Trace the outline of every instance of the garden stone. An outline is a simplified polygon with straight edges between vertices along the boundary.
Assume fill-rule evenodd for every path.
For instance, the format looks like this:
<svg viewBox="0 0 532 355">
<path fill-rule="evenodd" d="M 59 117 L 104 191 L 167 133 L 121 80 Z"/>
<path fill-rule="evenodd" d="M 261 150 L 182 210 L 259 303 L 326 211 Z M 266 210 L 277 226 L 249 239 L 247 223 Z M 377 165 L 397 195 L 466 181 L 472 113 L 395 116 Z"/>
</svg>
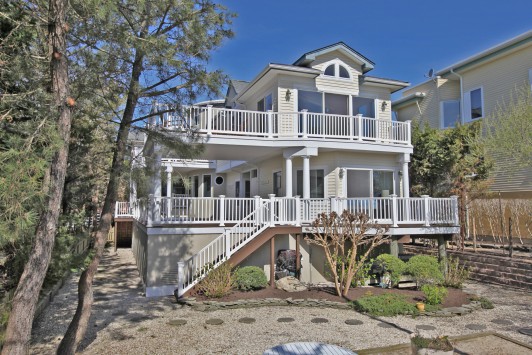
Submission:
<svg viewBox="0 0 532 355">
<path fill-rule="evenodd" d="M 328 319 L 322 318 L 314 318 L 310 321 L 313 323 L 328 323 L 329 321 Z"/>
<path fill-rule="evenodd" d="M 212 318 L 205 321 L 206 324 L 211 325 L 220 325 L 224 323 L 225 322 L 221 319 L 216 318 Z"/>
<path fill-rule="evenodd" d="M 467 327 L 465 328 L 472 330 L 482 330 L 486 329 L 486 327 L 485 325 L 477 324 L 468 324 L 464 326 Z"/>
<path fill-rule="evenodd" d="M 518 329 L 519 332 L 526 335 L 532 336 L 532 328 L 522 328 Z"/>
<path fill-rule="evenodd" d="M 166 324 L 173 326 L 179 326 L 187 324 L 187 321 L 183 319 L 175 319 L 168 321 L 168 323 Z"/>
<path fill-rule="evenodd" d="M 277 288 L 289 292 L 294 292 L 303 291 L 307 290 L 307 287 L 303 284 L 296 278 L 292 276 L 287 276 L 275 282 Z"/>
<path fill-rule="evenodd" d="M 363 322 L 359 320 L 353 319 L 349 319 L 345 321 L 345 324 L 350 325 L 359 325 L 363 324 Z"/>
<path fill-rule="evenodd" d="M 500 325 L 512 325 L 513 323 L 512 321 L 504 319 L 497 318 L 490 321 L 492 322 L 492 323 Z"/>
<path fill-rule="evenodd" d="M 294 318 L 286 317 L 281 317 L 283 318 L 279 318 L 276 320 L 280 323 L 286 323 L 295 321 L 295 319 Z"/>
<path fill-rule="evenodd" d="M 245 318 L 240 318 L 238 321 L 239 323 L 250 324 L 255 322 L 256 320 L 253 318 L 247 317 L 243 317 Z"/>
</svg>

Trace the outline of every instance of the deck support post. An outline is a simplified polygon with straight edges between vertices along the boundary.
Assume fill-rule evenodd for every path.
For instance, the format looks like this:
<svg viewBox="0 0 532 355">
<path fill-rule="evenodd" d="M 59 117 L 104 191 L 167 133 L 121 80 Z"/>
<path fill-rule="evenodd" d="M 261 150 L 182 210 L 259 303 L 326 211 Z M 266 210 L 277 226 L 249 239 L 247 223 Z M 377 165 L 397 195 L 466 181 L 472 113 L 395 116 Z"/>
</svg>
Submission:
<svg viewBox="0 0 532 355">
<path fill-rule="evenodd" d="M 295 197 L 295 216 L 296 226 L 301 226 L 301 200 L 299 195 L 298 195 L 296 196 Z"/>
<path fill-rule="evenodd" d="M 399 255 L 399 249 L 398 240 L 395 236 L 391 236 L 390 249 L 390 254 L 396 257 L 400 256 Z"/>
<path fill-rule="evenodd" d="M 212 136 L 212 120 L 213 116 L 212 111 L 212 105 L 207 105 L 207 123 L 206 121 L 207 136 L 210 137 Z"/>
<path fill-rule="evenodd" d="M 410 161 L 410 155 L 409 153 L 405 153 L 401 159 L 402 167 L 402 179 L 403 197 L 407 198 L 411 197 L 409 195 L 409 172 L 408 165 Z"/>
<path fill-rule="evenodd" d="M 427 195 L 421 195 L 421 198 L 423 198 L 424 214 L 425 225 L 426 227 L 430 226 L 430 215 L 429 196 Z"/>
<path fill-rule="evenodd" d="M 391 202 L 392 202 L 391 206 L 392 212 L 391 210 L 392 223 L 392 227 L 398 227 L 397 221 L 398 219 L 398 212 L 397 195 L 393 194 L 391 196 Z"/>
<path fill-rule="evenodd" d="M 270 240 L 270 286 L 273 287 L 275 286 L 275 237 L 273 236 Z"/>
<path fill-rule="evenodd" d="M 308 116 L 308 111 L 307 109 L 303 109 L 301 112 L 302 118 L 302 134 L 303 138 L 307 138 L 308 136 L 308 124 L 307 120 Z"/>
<path fill-rule="evenodd" d="M 167 207 L 166 205 L 167 211 L 166 216 L 168 220 L 171 220 L 173 216 L 172 215 L 172 176 L 173 168 L 172 166 L 168 166 L 166 167 L 167 179 L 166 189 L 167 203 Z"/>
<path fill-rule="evenodd" d="M 255 225 L 261 224 L 264 217 L 262 211 L 260 214 L 258 211 L 261 206 L 261 197 L 259 196 L 254 196 L 255 202 L 255 206 L 254 210 L 258 212 L 256 213 L 255 216 Z"/>
<path fill-rule="evenodd" d="M 267 126 L 268 132 L 268 138 L 273 138 L 273 117 L 272 110 L 268 110 L 267 113 L 267 122 L 268 128 Z"/>
<path fill-rule="evenodd" d="M 363 137 L 362 120 L 362 114 L 358 114 L 357 116 L 356 114 L 357 128 L 357 138 L 360 142 L 361 141 Z"/>
<path fill-rule="evenodd" d="M 181 297 L 183 295 L 184 283 L 184 267 L 185 263 L 183 262 L 178 262 L 178 278 L 177 293 L 178 297 Z"/>
<path fill-rule="evenodd" d="M 447 271 L 447 258 L 446 247 L 446 243 L 444 235 L 439 235 L 437 236 L 438 244 L 438 259 L 440 263 L 442 266 L 444 275 L 446 275 Z"/>
<path fill-rule="evenodd" d="M 300 281 L 300 277 L 301 261 L 299 256 L 300 254 L 300 234 L 296 234 L 296 276 Z"/>
<path fill-rule="evenodd" d="M 269 210 L 270 214 L 269 217 L 269 221 L 270 227 L 274 227 L 275 225 L 275 194 L 270 194 L 268 195 L 270 200 L 269 202 L 270 206 Z"/>
</svg>

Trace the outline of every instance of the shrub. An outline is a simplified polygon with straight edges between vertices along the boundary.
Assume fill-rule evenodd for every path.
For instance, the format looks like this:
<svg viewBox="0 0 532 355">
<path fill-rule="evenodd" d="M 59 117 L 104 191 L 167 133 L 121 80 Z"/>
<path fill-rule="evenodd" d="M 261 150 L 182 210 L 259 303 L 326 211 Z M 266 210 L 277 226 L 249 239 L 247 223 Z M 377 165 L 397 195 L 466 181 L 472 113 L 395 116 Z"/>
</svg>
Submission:
<svg viewBox="0 0 532 355">
<path fill-rule="evenodd" d="M 198 291 L 203 294 L 207 297 L 211 298 L 219 298 L 224 296 L 229 293 L 233 285 L 231 270 L 231 266 L 229 263 L 225 262 L 215 269 L 210 271 L 207 275 L 198 285 Z M 208 267 L 212 269 L 212 266 Z"/>
<path fill-rule="evenodd" d="M 389 273 L 393 288 L 395 286 L 399 283 L 401 276 L 404 272 L 406 266 L 405 262 L 397 257 L 390 254 L 382 254 L 377 257 L 377 262 L 382 264 L 384 271 Z"/>
<path fill-rule="evenodd" d="M 447 336 L 442 336 L 434 338 L 426 338 L 419 336 L 421 335 L 417 335 L 411 338 L 411 342 L 415 348 L 420 349 L 431 349 L 443 351 L 449 351 L 453 350 L 453 347 Z"/>
<path fill-rule="evenodd" d="M 439 267 L 438 261 L 435 257 L 423 255 L 416 255 L 411 258 L 406 264 L 405 272 L 413 277 L 417 283 L 419 288 L 420 287 L 425 284 L 440 284 L 443 280 L 443 275 Z"/>
<path fill-rule="evenodd" d="M 415 306 L 407 301 L 405 296 L 389 293 L 376 296 L 366 296 L 354 301 L 353 305 L 356 310 L 361 312 L 365 312 L 375 316 L 393 316 L 403 314 L 419 314 Z"/>
<path fill-rule="evenodd" d="M 465 267 L 460 265 L 458 258 L 449 257 L 447 260 L 447 269 L 444 278 L 443 285 L 447 287 L 462 288 L 464 282 L 468 279 L 469 275 L 469 271 Z"/>
<path fill-rule="evenodd" d="M 470 300 L 480 302 L 482 310 L 483 309 L 491 309 L 495 308 L 492 302 L 492 301 L 485 297 L 481 296 L 482 297 L 476 296 L 472 297 L 471 296 Z"/>
<path fill-rule="evenodd" d="M 261 268 L 254 266 L 248 266 L 237 269 L 234 274 L 235 282 L 236 287 L 240 290 L 244 291 L 255 290 L 263 288 L 267 286 L 268 282 L 266 276 L 264 272 Z"/>
<path fill-rule="evenodd" d="M 428 304 L 433 305 L 437 305 L 442 303 L 448 292 L 446 288 L 433 285 L 426 284 L 421 287 L 421 289 L 425 296 L 426 302 Z"/>
<path fill-rule="evenodd" d="M 373 259 L 370 259 L 370 261 L 366 263 L 363 264 L 355 274 L 351 283 L 351 287 L 356 287 L 360 285 L 364 285 L 365 281 L 370 277 L 372 276 L 371 272 L 373 261 Z"/>
</svg>

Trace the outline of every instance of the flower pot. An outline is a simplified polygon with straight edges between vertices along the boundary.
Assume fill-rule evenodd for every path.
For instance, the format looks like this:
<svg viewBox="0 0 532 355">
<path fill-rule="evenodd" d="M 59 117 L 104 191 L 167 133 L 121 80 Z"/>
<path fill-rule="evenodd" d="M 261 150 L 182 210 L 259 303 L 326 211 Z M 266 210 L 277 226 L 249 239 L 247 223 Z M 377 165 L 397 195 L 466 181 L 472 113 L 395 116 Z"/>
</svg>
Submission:
<svg viewBox="0 0 532 355">
<path fill-rule="evenodd" d="M 422 302 L 418 302 L 417 304 L 416 302 L 416 307 L 420 312 L 424 312 L 425 310 L 425 304 Z"/>
</svg>

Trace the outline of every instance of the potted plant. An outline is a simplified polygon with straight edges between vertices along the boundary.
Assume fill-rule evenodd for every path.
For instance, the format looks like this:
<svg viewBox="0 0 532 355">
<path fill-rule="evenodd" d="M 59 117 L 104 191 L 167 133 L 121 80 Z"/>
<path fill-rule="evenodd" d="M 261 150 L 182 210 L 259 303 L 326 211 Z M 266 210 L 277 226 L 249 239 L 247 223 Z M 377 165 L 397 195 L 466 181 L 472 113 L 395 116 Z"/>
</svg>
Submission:
<svg viewBox="0 0 532 355">
<path fill-rule="evenodd" d="M 452 344 L 449 340 L 447 336 L 440 336 L 432 338 L 426 338 L 417 334 L 411 338 L 412 349 L 414 355 L 452 355 L 454 352 L 454 348 Z"/>
</svg>

